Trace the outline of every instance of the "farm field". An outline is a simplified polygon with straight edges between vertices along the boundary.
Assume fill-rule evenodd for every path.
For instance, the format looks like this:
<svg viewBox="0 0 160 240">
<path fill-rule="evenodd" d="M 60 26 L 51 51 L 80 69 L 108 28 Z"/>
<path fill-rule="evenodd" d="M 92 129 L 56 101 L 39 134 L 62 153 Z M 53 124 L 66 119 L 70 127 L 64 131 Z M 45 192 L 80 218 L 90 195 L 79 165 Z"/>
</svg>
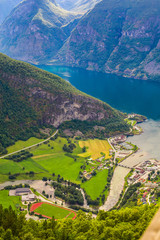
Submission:
<svg viewBox="0 0 160 240">
<path fill-rule="evenodd" d="M 84 188 L 88 195 L 90 195 L 91 199 L 94 200 L 98 198 L 104 189 L 106 184 L 107 184 L 107 181 L 108 171 L 106 168 L 105 170 L 98 172 L 96 176 L 92 177 L 89 181 L 85 181 L 87 182 L 81 184 L 81 187 Z"/>
<path fill-rule="evenodd" d="M 57 175 L 59 174 L 65 178 L 63 179 L 66 179 L 75 182 L 80 182 L 77 180 L 80 169 L 80 166 L 83 165 L 84 160 L 82 159 L 78 159 L 75 161 L 74 162 L 74 158 L 67 156 L 63 153 L 57 153 L 57 154 L 49 156 L 41 157 L 39 159 L 35 159 L 36 162 L 47 170 L 48 170 L 49 173 L 54 173 Z"/>
<path fill-rule="evenodd" d="M 55 173 L 56 175 L 60 174 L 63 178 L 74 182 L 80 183 L 81 182 L 77 179 L 78 177 L 81 165 L 83 165 L 84 161 L 84 159 L 76 155 L 76 153 L 78 153 L 82 152 L 81 148 L 77 145 L 75 146 L 78 146 L 74 149 L 73 154 L 67 154 L 67 153 L 63 151 L 63 148 L 64 144 L 67 144 L 67 139 L 65 138 L 60 138 L 60 137 L 54 141 L 50 140 L 47 144 L 43 144 L 32 149 L 31 154 L 32 152 L 34 156 L 32 158 L 37 165 L 43 167 L 41 168 L 46 169 L 47 172 L 51 174 Z M 76 157 L 76 162 L 75 160 Z"/>
<path fill-rule="evenodd" d="M 42 179 L 44 176 L 51 179 L 53 172 L 57 175 L 59 174 L 66 179 L 77 183 L 81 183 L 79 179 L 77 180 L 79 174 L 80 168 L 84 163 L 84 158 L 81 158 L 76 154 L 82 152 L 82 150 L 76 142 L 75 143 L 76 147 L 71 155 L 66 152 L 64 152 L 63 148 L 64 144 L 68 144 L 67 139 L 59 137 L 55 140 L 50 140 L 46 143 L 41 144 L 31 149 L 30 152 L 33 153 L 33 157 L 27 159 L 20 162 L 15 162 L 11 160 L 4 159 L 0 159 L 0 182 L 8 181 L 10 175 L 18 174 L 15 179 Z M 10 147 L 10 152 L 17 150 L 35 143 L 40 139 L 32 138 L 25 142 L 19 141 L 14 145 Z M 29 174 L 30 172 L 34 172 L 34 175 Z"/>
<path fill-rule="evenodd" d="M 44 203 L 36 203 L 38 204 L 33 204 L 30 211 L 34 211 L 34 212 L 50 218 L 54 217 L 56 219 L 61 219 L 71 217 L 69 218 L 74 218 L 76 215 L 76 213 L 68 209 L 62 208 L 64 207 L 59 207 L 52 204 Z"/>
<path fill-rule="evenodd" d="M 21 203 L 20 197 L 18 196 L 11 196 L 7 195 L 9 194 L 9 191 L 7 190 L 1 190 L 0 193 L 0 205 L 1 203 L 4 208 L 8 208 L 10 205 L 15 211 L 16 209 L 16 205 L 20 205 Z"/>
<path fill-rule="evenodd" d="M 15 162 L 11 160 L 1 159 L 0 160 L 0 174 L 9 174 L 23 173 L 33 171 L 37 173 L 41 172 L 45 172 L 46 171 L 42 166 L 38 165 L 39 164 L 33 161 L 33 160 L 29 158 L 30 159 L 25 160 L 21 162 Z"/>
<path fill-rule="evenodd" d="M 7 148 L 8 153 L 11 153 L 22 149 L 26 147 L 28 147 L 32 145 L 36 144 L 43 141 L 45 139 L 40 139 L 33 137 L 31 138 L 26 141 L 21 141 L 21 140 L 16 142 L 15 144 Z"/>
<path fill-rule="evenodd" d="M 97 140 L 99 139 L 78 142 L 72 139 L 67 140 L 66 138 L 58 137 L 57 139 L 49 141 L 32 148 L 30 151 L 33 155 L 33 157 L 27 159 L 19 162 L 15 162 L 11 160 L 3 159 L 0 160 L 0 183 L 9 180 L 10 175 L 16 176 L 14 178 L 18 180 L 29 179 L 36 180 L 41 179 L 45 177 L 56 180 L 58 175 L 62 177 L 66 180 L 70 180 L 70 181 L 81 185 L 91 197 L 94 201 L 101 194 L 107 182 L 107 178 L 108 170 L 101 171 L 97 171 L 97 175 L 86 182 L 82 184 L 79 174 L 84 168 L 88 173 L 101 164 L 96 161 L 91 162 L 93 163 L 88 163 L 85 158 L 86 153 L 89 156 L 90 154 L 95 159 L 101 156 L 101 152 L 106 153 L 106 158 L 109 157 L 109 152 L 110 146 L 106 140 Z M 16 150 L 21 147 L 26 147 L 27 145 L 34 144 L 37 140 L 36 138 L 32 138 L 25 142 L 19 141 L 13 146 L 15 151 Z M 69 142 L 75 144 L 76 148 L 74 148 L 73 153 L 68 153 L 63 150 L 64 144 L 69 145 Z M 87 152 L 82 154 L 82 148 L 84 145 L 87 146 Z M 51 176 L 54 172 L 55 176 Z"/>
<path fill-rule="evenodd" d="M 85 153 L 80 153 L 79 156 L 84 157 L 90 157 L 94 160 L 98 158 L 103 156 L 102 153 L 105 154 L 105 159 L 110 158 L 109 153 L 109 149 L 110 151 L 111 147 L 108 142 L 107 140 L 103 140 L 95 139 L 94 140 L 90 139 L 91 140 L 83 141 L 79 141 L 79 144 L 81 148 L 86 147 L 87 149 Z"/>
</svg>

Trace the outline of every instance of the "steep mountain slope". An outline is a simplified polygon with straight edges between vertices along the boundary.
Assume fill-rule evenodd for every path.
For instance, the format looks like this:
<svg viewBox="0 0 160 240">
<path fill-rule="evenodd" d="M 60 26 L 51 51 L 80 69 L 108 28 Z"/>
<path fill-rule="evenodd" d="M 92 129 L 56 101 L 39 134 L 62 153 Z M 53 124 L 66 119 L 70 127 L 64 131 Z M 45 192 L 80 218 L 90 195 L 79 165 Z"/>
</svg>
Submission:
<svg viewBox="0 0 160 240">
<path fill-rule="evenodd" d="M 150 0 L 104 0 L 97 4 L 94 9 L 87 14 L 79 23 L 72 33 L 67 41 L 59 52 L 58 57 L 59 61 L 68 65 L 81 67 L 92 70 L 102 71 L 115 73 L 130 77 L 146 79 L 151 78 L 156 79 L 160 72 L 159 52 L 160 46 L 160 4 L 159 0 L 150 1 Z"/>
<path fill-rule="evenodd" d="M 73 0 L 75 1 L 71 0 L 57 0 L 56 2 L 63 8 L 67 10 L 81 13 L 84 13 L 92 9 L 97 3 L 101 1 L 102 0 Z"/>
<path fill-rule="evenodd" d="M 23 0 L 0 0 L 0 25 L 10 13 L 16 5 L 17 5 Z"/>
<path fill-rule="evenodd" d="M 10 145 L 14 140 L 21 139 L 25 139 L 37 132 L 39 127 L 46 125 L 57 127 L 66 121 L 79 120 L 76 131 L 80 125 L 85 129 L 85 133 L 89 132 L 93 136 L 98 136 L 102 131 L 104 136 L 117 132 L 129 131 L 128 126 L 123 119 L 124 117 L 121 113 L 115 110 L 108 105 L 81 92 L 74 88 L 70 84 L 59 77 L 50 73 L 41 70 L 29 64 L 14 60 L 0 53 L 0 135 L 0 142 L 3 147 Z M 62 129 L 66 129 L 64 125 Z"/>
<path fill-rule="evenodd" d="M 15 8 L 1 26 L 0 29 L 0 48 L 1 52 L 5 53 L 12 57 L 22 60 L 33 62 L 41 62 L 46 59 L 48 59 L 56 53 L 60 49 L 70 33 L 70 32 L 74 26 L 74 19 L 79 17 L 79 15 L 67 11 L 60 8 L 56 5 L 55 1 L 51 0 L 24 0 Z M 70 27 L 68 28 L 70 31 L 64 31 L 66 30 L 68 23 Z"/>
</svg>

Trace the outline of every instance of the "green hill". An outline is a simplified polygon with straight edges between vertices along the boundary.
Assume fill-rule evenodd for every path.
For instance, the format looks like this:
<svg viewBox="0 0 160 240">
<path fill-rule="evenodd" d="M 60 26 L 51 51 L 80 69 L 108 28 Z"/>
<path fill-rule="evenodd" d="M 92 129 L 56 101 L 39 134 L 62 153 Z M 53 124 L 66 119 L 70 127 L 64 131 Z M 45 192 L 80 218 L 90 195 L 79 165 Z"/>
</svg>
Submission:
<svg viewBox="0 0 160 240">
<path fill-rule="evenodd" d="M 0 143 L 4 148 L 12 144 L 14 141 L 19 139 L 24 140 L 36 134 L 39 134 L 39 127 L 46 126 L 50 126 L 59 127 L 61 124 L 63 130 L 70 128 L 74 131 L 78 129 L 87 135 L 96 136 L 101 136 L 99 135 L 107 136 L 114 133 L 128 131 L 128 125 L 125 123 L 123 114 L 112 108 L 108 105 L 79 91 L 70 84 L 54 74 L 41 70 L 29 64 L 12 59 L 0 53 L 0 99 L 1 97 L 0 106 Z M 99 128 L 94 126 L 103 126 L 102 130 L 96 130 Z"/>
</svg>

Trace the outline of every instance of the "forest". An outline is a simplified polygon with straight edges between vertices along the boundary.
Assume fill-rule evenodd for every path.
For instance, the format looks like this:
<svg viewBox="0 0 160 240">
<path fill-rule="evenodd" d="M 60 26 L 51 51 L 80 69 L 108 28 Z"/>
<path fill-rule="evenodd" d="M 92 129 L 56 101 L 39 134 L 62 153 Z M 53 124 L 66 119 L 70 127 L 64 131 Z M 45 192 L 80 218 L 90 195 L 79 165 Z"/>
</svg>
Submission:
<svg viewBox="0 0 160 240">
<path fill-rule="evenodd" d="M 122 209 L 117 211 L 118 210 L 113 210 L 109 212 L 100 211 L 96 218 L 92 218 L 91 213 L 87 214 L 81 211 L 77 212 L 77 217 L 75 220 L 69 219 L 65 219 L 57 221 L 54 220 L 53 216 L 51 220 L 46 220 L 36 221 L 32 219 L 26 220 L 24 214 L 24 213 L 17 215 L 15 211 L 11 207 L 8 209 L 3 209 L 2 205 L 0 205 L 0 240 L 16 240 L 20 239 L 25 240 L 88 240 L 138 240 L 141 236 L 149 224 L 158 207 L 152 206 L 146 206 Z"/>
</svg>

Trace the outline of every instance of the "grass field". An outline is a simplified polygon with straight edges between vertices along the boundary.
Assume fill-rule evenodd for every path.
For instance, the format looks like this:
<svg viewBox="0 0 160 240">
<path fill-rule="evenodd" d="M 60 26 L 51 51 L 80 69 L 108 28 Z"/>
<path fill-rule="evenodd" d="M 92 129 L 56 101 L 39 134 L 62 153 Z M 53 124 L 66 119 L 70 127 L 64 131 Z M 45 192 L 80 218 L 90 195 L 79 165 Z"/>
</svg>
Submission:
<svg viewBox="0 0 160 240">
<path fill-rule="evenodd" d="M 75 216 L 75 213 L 70 211 L 70 210 L 58 207 L 58 206 L 53 205 L 45 203 L 41 203 L 41 205 L 37 207 L 34 211 L 34 212 L 42 215 L 45 216 L 52 218 L 53 216 L 56 219 L 62 219 L 67 217 L 72 218 Z M 34 205 L 33 206 L 34 208 Z"/>
<path fill-rule="evenodd" d="M 80 183 L 79 179 L 77 180 L 80 170 L 80 166 L 84 164 L 84 159 L 76 155 L 83 151 L 75 141 L 76 147 L 73 152 L 70 156 L 66 156 L 66 152 L 63 151 L 64 144 L 68 144 L 67 139 L 59 137 L 55 140 L 50 140 L 44 144 L 44 143 L 32 148 L 30 151 L 34 156 L 26 160 L 19 162 L 15 162 L 11 160 L 4 159 L 0 159 L 0 182 L 7 181 L 9 177 L 9 173 L 13 175 L 14 174 L 20 174 L 15 179 L 42 179 L 44 176 L 50 178 L 52 173 L 59 174 L 66 179 L 75 182 Z M 25 142 L 23 141 L 19 141 L 14 145 L 8 148 L 8 153 L 19 150 L 25 147 L 29 146 L 38 142 L 43 141 L 43 139 L 31 138 Z M 26 175 L 31 171 L 35 173 L 34 176 Z M 74 156 L 77 156 L 75 162 L 74 160 Z"/>
<path fill-rule="evenodd" d="M 83 141 L 79 141 L 79 144 L 82 149 L 84 146 L 87 147 L 87 151 L 84 153 L 79 154 L 79 156 L 84 157 L 89 157 L 89 156 L 94 160 L 102 156 L 101 152 L 105 154 L 105 158 L 110 158 L 109 153 L 109 149 L 111 149 L 111 147 L 108 142 L 107 140 L 103 140 L 95 139 L 94 140 L 90 139 L 92 140 Z"/>
<path fill-rule="evenodd" d="M 31 138 L 26 141 L 18 141 L 13 145 L 7 148 L 8 153 L 11 153 L 22 149 L 26 147 L 28 147 L 32 145 L 36 144 L 43 141 L 45 139 L 40 139 L 33 137 Z"/>
<path fill-rule="evenodd" d="M 9 192 L 8 190 L 1 190 L 0 193 L 0 205 L 1 203 L 4 208 L 8 208 L 10 206 L 15 210 L 16 208 L 17 203 L 19 206 L 21 203 L 21 201 L 19 196 L 8 196 Z"/>
<path fill-rule="evenodd" d="M 63 178 L 74 182 L 80 183 L 81 182 L 77 179 L 79 174 L 80 168 L 80 166 L 84 164 L 84 159 L 79 157 L 78 156 L 76 161 L 74 161 L 74 157 L 71 156 L 76 154 L 82 152 L 81 148 L 80 148 L 77 143 L 77 147 L 74 151 L 70 156 L 67 156 L 63 149 L 64 144 L 67 144 L 67 140 L 68 139 L 59 137 L 59 138 L 54 141 L 50 140 L 47 144 L 43 144 L 32 149 L 31 152 L 32 152 L 34 156 L 32 158 L 37 165 L 40 166 L 51 174 L 55 173 L 56 175 L 60 174 Z"/>
<path fill-rule="evenodd" d="M 43 172 L 48 171 L 46 170 L 41 166 L 37 163 L 32 160 L 33 159 L 28 159 L 21 162 L 15 162 L 10 160 L 0 159 L 0 174 L 8 174 L 10 171 L 10 174 L 23 173 L 33 171 L 37 173 Z"/>
<path fill-rule="evenodd" d="M 81 180 L 79 177 L 79 173 L 82 169 L 80 168 L 85 164 L 85 170 L 89 172 L 91 171 L 93 167 L 98 167 L 96 160 L 91 165 L 86 163 L 85 156 L 91 156 L 94 160 L 101 156 L 102 151 L 108 159 L 109 157 L 109 149 L 111 148 L 107 140 L 97 140 L 99 139 L 84 141 L 79 141 L 79 143 L 73 139 L 71 140 L 76 146 L 72 154 L 67 154 L 63 149 L 64 144 L 68 144 L 67 139 L 59 137 L 55 140 L 50 140 L 46 143 L 41 144 L 31 149 L 30 152 L 33 153 L 33 157 L 28 159 L 21 162 L 15 162 L 11 160 L 0 159 L 0 182 L 7 181 L 9 177 L 9 173 L 14 174 L 20 173 L 16 178 L 17 180 L 26 179 L 38 180 L 44 177 L 50 178 L 56 180 L 58 174 L 66 180 L 70 180 L 72 182 L 79 183 L 86 191 L 88 195 L 90 195 L 93 200 L 97 198 L 102 192 L 107 182 L 107 177 L 108 171 L 106 170 L 98 172 L 96 176 L 91 178 L 91 180 L 81 184 Z M 9 152 L 18 150 L 22 148 L 36 143 L 41 140 L 34 138 L 30 138 L 27 142 L 19 141 L 13 146 L 9 148 Z M 87 146 L 87 153 L 82 153 L 83 146 Z M 53 172 L 57 176 L 52 177 Z M 32 171 L 35 174 L 28 174 Z"/>
<path fill-rule="evenodd" d="M 83 159 L 77 159 L 77 161 L 74 161 L 74 159 L 65 155 L 64 153 L 57 153 L 57 154 L 49 156 L 37 158 L 38 159 L 34 159 L 37 163 L 43 167 L 51 173 L 51 174 L 54 173 L 57 175 L 59 174 L 65 178 L 65 179 L 70 180 L 74 182 L 80 182 L 77 180 L 79 173 L 81 164 L 82 166 L 84 161 Z"/>
<path fill-rule="evenodd" d="M 127 123 L 128 124 L 132 126 L 136 125 L 137 121 L 136 120 L 132 120 L 126 119 L 125 120 Z"/>
<path fill-rule="evenodd" d="M 98 172 L 96 176 L 91 178 L 90 180 L 82 184 L 81 185 L 82 189 L 83 187 L 89 196 L 90 194 L 91 199 L 93 200 L 97 199 L 97 196 L 98 198 L 104 189 L 107 182 L 108 171 L 106 168 L 105 170 Z"/>
<path fill-rule="evenodd" d="M 63 148 L 64 144 L 67 144 L 67 139 L 65 138 L 60 138 L 60 137 L 54 141 L 50 140 L 48 143 L 39 145 L 39 146 L 32 148 L 31 151 L 34 155 L 35 156 L 42 156 L 48 154 L 46 155 L 50 154 L 59 153 L 63 152 Z"/>
</svg>

